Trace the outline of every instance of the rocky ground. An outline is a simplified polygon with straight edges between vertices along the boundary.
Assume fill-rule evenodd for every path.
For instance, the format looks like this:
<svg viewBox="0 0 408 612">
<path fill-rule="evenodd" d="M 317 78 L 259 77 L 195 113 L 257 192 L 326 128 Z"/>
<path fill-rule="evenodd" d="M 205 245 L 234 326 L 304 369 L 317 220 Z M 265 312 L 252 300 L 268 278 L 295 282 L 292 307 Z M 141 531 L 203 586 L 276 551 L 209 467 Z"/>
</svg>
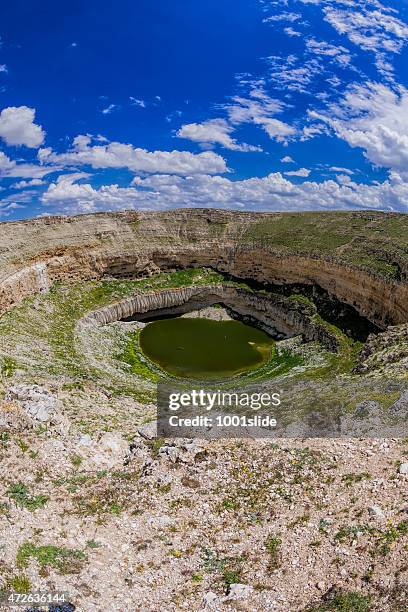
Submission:
<svg viewBox="0 0 408 612">
<path fill-rule="evenodd" d="M 309 612 L 399 612 L 407 610 L 408 577 L 408 442 L 402 438 L 350 438 L 346 439 L 164 440 L 154 436 L 154 390 L 158 375 L 137 350 L 137 334 L 143 322 L 118 322 L 79 328 L 77 323 L 89 312 L 140 291 L 220 280 L 212 271 L 198 270 L 135 280 L 108 280 L 55 286 L 49 292 L 30 298 L 0 319 L 0 587 L 1 591 L 65 591 L 69 602 L 60 612 L 82 611 L 155 612 L 183 610 Z M 290 368 L 282 371 L 281 382 L 297 380 L 298 404 L 309 401 L 308 388 L 318 391 L 324 402 L 360 410 L 362 418 L 391 408 L 407 411 L 407 327 L 398 326 L 370 339 L 359 362 L 360 346 L 338 332 L 340 351 L 335 355 L 313 342 L 302 344 L 301 338 L 292 338 L 279 344 Z M 186 316 L 228 317 L 222 308 L 208 308 Z M 271 371 L 259 370 L 251 382 L 268 380 Z"/>
<path fill-rule="evenodd" d="M 46 388 L 22 383 L 4 387 L 4 398 L 0 403 L 1 505 L 1 585 L 4 590 L 39 590 L 68 592 L 70 603 L 79 611 L 249 610 L 304 611 L 344 610 L 405 611 L 408 592 L 408 446 L 406 441 L 373 439 L 343 440 L 249 440 L 209 441 L 156 439 L 152 425 L 141 426 L 135 438 L 129 441 L 123 431 L 99 431 L 89 435 L 81 433 L 64 411 L 64 399 Z"/>
</svg>

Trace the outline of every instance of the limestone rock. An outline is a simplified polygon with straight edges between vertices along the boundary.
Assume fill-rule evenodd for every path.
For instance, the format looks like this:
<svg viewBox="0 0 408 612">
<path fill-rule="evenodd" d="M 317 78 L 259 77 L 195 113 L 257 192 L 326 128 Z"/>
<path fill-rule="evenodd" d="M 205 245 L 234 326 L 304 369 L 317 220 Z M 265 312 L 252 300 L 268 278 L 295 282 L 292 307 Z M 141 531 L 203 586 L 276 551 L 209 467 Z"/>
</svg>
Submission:
<svg viewBox="0 0 408 612">
<path fill-rule="evenodd" d="M 230 585 L 228 599 L 245 599 L 252 595 L 254 589 L 250 586 L 245 584 L 239 583 L 235 583 Z"/>
<path fill-rule="evenodd" d="M 49 391 L 45 388 L 38 385 L 32 385 L 18 384 L 9 388 L 6 396 L 8 400 L 13 400 L 18 402 L 28 416 L 42 423 L 47 423 L 54 420 L 61 420 L 56 417 L 61 415 L 63 404 Z"/>
<path fill-rule="evenodd" d="M 408 413 L 408 392 L 406 391 L 401 394 L 399 399 L 390 407 L 390 412 L 395 416 L 402 418 L 407 419 Z"/>
<path fill-rule="evenodd" d="M 181 453 L 180 449 L 174 446 L 162 446 L 159 450 L 159 455 L 162 456 L 168 457 L 172 463 L 176 463 L 179 459 Z"/>
<path fill-rule="evenodd" d="M 205 607 L 212 609 L 214 609 L 218 606 L 219 598 L 216 593 L 210 591 L 206 593 L 205 593 L 203 597 L 203 602 Z"/>
<path fill-rule="evenodd" d="M 157 437 L 157 421 L 152 421 L 150 422 L 145 424 L 138 428 L 138 432 L 140 436 L 148 440 L 151 440 Z"/>
<path fill-rule="evenodd" d="M 376 518 L 384 518 L 385 516 L 383 511 L 380 506 L 376 505 L 372 505 L 374 506 L 370 506 L 368 509 L 370 515 Z"/>
<path fill-rule="evenodd" d="M 107 432 L 99 439 L 96 451 L 92 458 L 94 463 L 100 467 L 109 468 L 124 462 L 128 451 L 128 443 L 123 436 L 118 433 L 112 432 Z"/>
<path fill-rule="evenodd" d="M 383 328 L 389 324 L 398 325 L 407 321 L 407 284 L 384 276 L 364 267 L 345 262 L 333 248 L 329 254 L 319 251 L 317 244 L 310 244 L 310 251 L 289 253 L 281 248 L 272 235 L 266 249 L 256 240 L 243 240 L 244 248 L 239 248 L 248 229 L 255 224 L 270 224 L 280 219 L 279 213 L 255 213 L 192 209 L 167 212 L 129 212 L 54 218 L 0 224 L 0 242 L 3 248 L 0 254 L 0 313 L 10 309 L 26 297 L 48 289 L 54 281 L 75 278 L 86 280 L 107 274 L 116 276 L 149 275 L 159 270 L 154 253 L 161 248 L 160 268 L 164 260 L 170 268 L 189 267 L 193 261 L 244 278 L 252 278 L 256 281 L 292 284 L 301 283 L 315 284 L 332 293 L 341 301 L 352 306 L 374 323 Z M 382 218 L 371 216 L 369 220 L 365 216 L 364 229 L 358 223 L 354 234 L 360 257 L 373 257 L 372 250 L 365 254 L 364 247 L 370 248 L 373 232 L 371 228 L 373 217 L 381 226 Z M 389 257 L 389 241 L 377 231 L 375 235 L 376 255 L 380 261 Z M 351 232 L 354 218 L 360 221 L 362 212 L 350 212 L 348 225 Z M 400 218 L 402 236 L 408 221 Z M 163 237 L 167 245 L 169 235 L 173 239 L 164 253 Z M 368 238 L 366 242 L 359 237 L 365 233 Z M 327 224 L 327 233 L 331 231 L 331 223 Z M 108 235 L 117 240 L 105 240 Z"/>
<path fill-rule="evenodd" d="M 399 473 L 403 475 L 408 475 L 408 462 L 404 462 L 406 463 L 402 463 L 399 467 Z"/>
<path fill-rule="evenodd" d="M 79 439 L 77 444 L 79 445 L 77 446 L 83 446 L 88 447 L 92 446 L 93 442 L 91 436 L 88 434 L 82 434 Z"/>
<path fill-rule="evenodd" d="M 16 402 L 6 401 L 0 401 L 0 431 L 23 431 L 32 427 L 33 422 Z"/>
</svg>

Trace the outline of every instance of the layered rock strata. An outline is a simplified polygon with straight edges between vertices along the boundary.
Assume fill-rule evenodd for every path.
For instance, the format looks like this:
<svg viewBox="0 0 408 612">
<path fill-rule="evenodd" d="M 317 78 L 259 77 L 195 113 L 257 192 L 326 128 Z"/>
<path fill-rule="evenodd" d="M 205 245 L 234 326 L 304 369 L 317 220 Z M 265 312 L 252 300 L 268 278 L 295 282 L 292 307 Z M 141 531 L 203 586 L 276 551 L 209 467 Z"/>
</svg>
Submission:
<svg viewBox="0 0 408 612">
<path fill-rule="evenodd" d="M 236 213 L 228 211 L 185 209 L 162 213 L 125 213 L 46 218 L 22 222 L 0 224 L 0 314 L 18 303 L 25 297 L 48 288 L 56 281 L 87 280 L 106 276 L 129 277 L 149 275 L 161 270 L 191 267 L 210 267 L 238 278 L 248 279 L 267 284 L 296 284 L 317 285 L 339 300 L 351 306 L 374 324 L 384 329 L 390 324 L 397 325 L 408 321 L 408 282 L 390 278 L 367 265 L 373 250 L 372 242 L 363 240 L 356 230 L 349 244 L 319 254 L 317 246 L 311 240 L 309 253 L 292 251 L 280 248 L 275 239 L 257 240 L 257 227 L 265 223 L 278 223 L 283 214 L 249 213 Z M 390 245 L 378 230 L 377 256 L 383 261 L 390 259 Z M 358 244 L 357 254 L 363 264 L 355 265 L 343 260 L 346 249 L 357 248 L 351 245 Z M 376 227 L 387 217 L 374 213 L 366 213 L 368 227 Z M 362 213 L 349 213 L 346 222 L 361 222 Z M 398 275 L 404 279 L 407 273 L 399 254 Z M 396 220 L 405 227 L 405 217 Z M 330 225 L 326 242 L 330 244 Z M 335 213 L 325 217 L 332 221 Z"/>
<path fill-rule="evenodd" d="M 308 307 L 276 294 L 264 294 L 221 284 L 170 289 L 145 293 L 140 293 L 92 312 L 83 318 L 78 324 L 78 331 L 85 325 L 106 324 L 132 317 L 142 319 L 147 317 L 171 314 L 181 314 L 217 303 L 221 303 L 242 319 L 258 325 L 277 339 L 286 338 L 301 334 L 306 341 L 318 340 L 331 350 L 335 350 L 337 346 L 336 339 L 322 326 L 314 322 Z"/>
</svg>

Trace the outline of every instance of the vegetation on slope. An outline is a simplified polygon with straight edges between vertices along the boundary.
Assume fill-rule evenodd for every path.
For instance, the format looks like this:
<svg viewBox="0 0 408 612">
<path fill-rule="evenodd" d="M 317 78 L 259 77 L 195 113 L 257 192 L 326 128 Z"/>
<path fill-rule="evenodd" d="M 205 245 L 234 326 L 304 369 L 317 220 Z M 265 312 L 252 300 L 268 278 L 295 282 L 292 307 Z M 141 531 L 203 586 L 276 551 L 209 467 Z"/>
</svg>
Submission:
<svg viewBox="0 0 408 612">
<path fill-rule="evenodd" d="M 408 220 L 405 215 L 370 212 L 307 212 L 303 213 L 290 213 L 271 215 L 249 225 L 242 238 L 243 242 L 268 247 L 286 252 L 336 257 L 347 263 L 364 267 L 374 272 L 396 279 L 406 278 L 408 267 Z"/>
</svg>

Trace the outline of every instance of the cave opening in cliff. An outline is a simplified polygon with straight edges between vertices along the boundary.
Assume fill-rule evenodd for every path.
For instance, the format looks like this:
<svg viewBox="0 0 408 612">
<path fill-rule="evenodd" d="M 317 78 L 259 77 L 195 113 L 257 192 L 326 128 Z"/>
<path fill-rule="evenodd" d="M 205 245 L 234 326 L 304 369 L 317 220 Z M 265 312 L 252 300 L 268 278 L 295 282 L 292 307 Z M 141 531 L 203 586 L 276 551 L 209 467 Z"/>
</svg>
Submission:
<svg viewBox="0 0 408 612">
<path fill-rule="evenodd" d="M 280 284 L 256 281 L 252 278 L 246 278 L 236 277 L 230 274 L 225 274 L 225 280 L 230 281 L 244 283 L 250 288 L 257 291 L 265 291 L 280 295 L 287 297 L 294 296 L 302 296 L 311 302 L 314 306 L 318 315 L 328 323 L 337 327 L 354 341 L 365 342 L 370 334 L 377 334 L 382 330 L 367 318 L 360 314 L 356 308 L 337 299 L 335 295 L 331 294 L 317 284 Z"/>
</svg>

